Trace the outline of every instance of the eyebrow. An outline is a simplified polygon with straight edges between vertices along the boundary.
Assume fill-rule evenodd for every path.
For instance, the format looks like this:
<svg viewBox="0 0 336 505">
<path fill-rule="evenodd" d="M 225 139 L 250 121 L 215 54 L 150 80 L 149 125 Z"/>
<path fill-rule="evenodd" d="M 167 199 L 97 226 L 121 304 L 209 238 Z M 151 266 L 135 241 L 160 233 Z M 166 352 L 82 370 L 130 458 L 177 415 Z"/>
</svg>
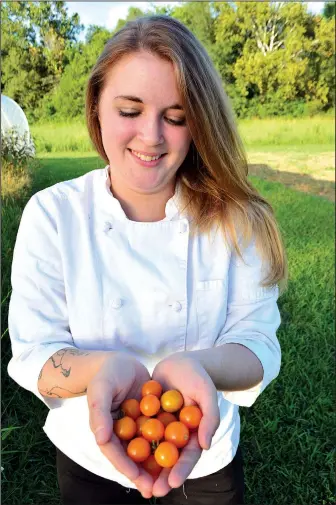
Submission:
<svg viewBox="0 0 336 505">
<path fill-rule="evenodd" d="M 127 100 L 132 101 L 138 103 L 143 103 L 141 104 L 145 103 L 138 97 L 126 95 L 119 95 L 121 96 L 116 96 L 115 99 L 119 99 L 118 98 Z M 174 104 L 165 108 L 164 110 L 172 109 L 179 110 L 184 110 L 182 106 L 180 104 L 176 103 L 177 104 Z"/>
</svg>

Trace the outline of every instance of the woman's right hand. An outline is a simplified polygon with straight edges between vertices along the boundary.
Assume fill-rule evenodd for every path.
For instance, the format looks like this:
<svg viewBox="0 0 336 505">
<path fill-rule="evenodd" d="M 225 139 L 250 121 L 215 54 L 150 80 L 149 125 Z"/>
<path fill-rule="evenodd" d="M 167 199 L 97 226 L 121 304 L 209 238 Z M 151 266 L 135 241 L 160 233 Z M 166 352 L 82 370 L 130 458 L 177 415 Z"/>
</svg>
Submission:
<svg viewBox="0 0 336 505">
<path fill-rule="evenodd" d="M 106 354 L 98 371 L 88 385 L 87 390 L 87 396 L 90 418 L 90 427 L 102 452 L 115 468 L 133 482 L 146 499 L 152 496 L 153 479 L 144 469 L 129 458 L 122 443 L 113 431 L 113 419 L 118 418 L 121 403 L 128 398 L 141 399 L 141 389 L 144 383 L 151 379 L 149 372 L 144 365 L 134 358 L 120 352 L 112 352 Z"/>
</svg>

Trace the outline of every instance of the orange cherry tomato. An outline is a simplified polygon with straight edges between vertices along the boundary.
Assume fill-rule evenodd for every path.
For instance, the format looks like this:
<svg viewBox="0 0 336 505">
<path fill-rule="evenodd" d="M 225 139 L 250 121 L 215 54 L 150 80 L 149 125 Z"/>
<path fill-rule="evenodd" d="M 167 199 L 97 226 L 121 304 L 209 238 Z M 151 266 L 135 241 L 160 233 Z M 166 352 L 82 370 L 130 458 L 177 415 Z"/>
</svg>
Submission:
<svg viewBox="0 0 336 505">
<path fill-rule="evenodd" d="M 183 402 L 183 397 L 179 391 L 175 390 L 169 390 L 164 393 L 161 397 L 161 405 L 164 411 L 172 413 L 177 411 L 183 406 L 184 400 Z"/>
<path fill-rule="evenodd" d="M 141 465 L 147 472 L 155 478 L 159 475 L 162 469 L 162 468 L 157 462 L 153 454 L 151 454 Z"/>
<path fill-rule="evenodd" d="M 164 426 L 166 427 L 172 422 L 178 421 L 175 415 L 171 413 L 167 412 L 162 412 L 158 414 L 156 418 L 160 421 L 161 421 Z"/>
<path fill-rule="evenodd" d="M 148 441 L 141 437 L 136 437 L 130 441 L 127 447 L 127 453 L 130 458 L 135 462 L 139 463 L 144 461 L 150 456 L 151 450 L 150 445 Z"/>
<path fill-rule="evenodd" d="M 154 380 L 150 380 L 145 383 L 142 388 L 142 396 L 145 396 L 151 394 L 160 398 L 162 393 L 163 388 L 162 387 L 159 382 L 158 382 Z"/>
<path fill-rule="evenodd" d="M 139 401 L 135 399 L 127 399 L 121 404 L 121 408 L 124 413 L 124 415 L 130 417 L 135 420 L 141 415 Z"/>
<path fill-rule="evenodd" d="M 189 439 L 189 431 L 188 427 L 181 422 L 177 421 L 178 422 L 173 422 L 168 425 L 165 430 L 164 436 L 166 441 L 173 443 L 177 448 L 183 448 L 188 443 Z"/>
<path fill-rule="evenodd" d="M 184 424 L 191 430 L 197 429 L 199 425 L 202 417 L 202 413 L 200 409 L 196 406 L 194 405 L 195 406 L 191 406 L 183 407 L 179 415 L 179 420 Z"/>
<path fill-rule="evenodd" d="M 143 397 L 140 402 L 140 409 L 142 414 L 149 417 L 154 416 L 157 414 L 160 408 L 160 400 L 154 395 L 150 394 Z"/>
<path fill-rule="evenodd" d="M 165 441 L 161 442 L 155 451 L 154 456 L 157 463 L 162 467 L 166 468 L 170 468 L 175 465 L 179 457 L 179 453 L 176 446 L 170 442 Z"/>
<path fill-rule="evenodd" d="M 162 422 L 155 418 L 150 418 L 148 421 L 143 424 L 142 429 L 142 436 L 151 443 L 153 441 L 156 442 L 160 440 L 164 437 L 165 429 L 164 424 L 163 426 Z"/>
<path fill-rule="evenodd" d="M 141 436 L 142 434 L 142 427 L 145 422 L 148 422 L 146 421 L 152 418 L 142 415 L 141 415 L 136 419 L 135 423 L 136 422 L 137 431 L 136 434 L 137 436 Z"/>
<path fill-rule="evenodd" d="M 134 437 L 135 434 L 137 429 L 135 421 L 130 417 L 127 416 L 122 418 L 115 421 L 113 426 L 114 432 L 119 439 L 124 440 L 129 440 Z"/>
</svg>

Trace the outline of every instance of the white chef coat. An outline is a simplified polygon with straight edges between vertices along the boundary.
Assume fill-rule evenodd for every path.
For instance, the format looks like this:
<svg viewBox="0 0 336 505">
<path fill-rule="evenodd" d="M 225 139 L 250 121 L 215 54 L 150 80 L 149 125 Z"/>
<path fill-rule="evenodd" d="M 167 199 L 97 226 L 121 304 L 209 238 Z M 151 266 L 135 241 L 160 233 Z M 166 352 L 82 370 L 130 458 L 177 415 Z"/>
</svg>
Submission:
<svg viewBox="0 0 336 505">
<path fill-rule="evenodd" d="M 74 461 L 91 472 L 134 489 L 134 484 L 114 468 L 101 452 L 89 427 L 89 412 L 86 396 L 65 399 L 45 398 L 38 391 L 38 376 L 45 362 L 56 352 L 66 347 L 99 350 L 115 350 L 133 355 L 147 367 L 150 374 L 161 359 L 175 352 L 206 349 L 229 343 L 238 343 L 247 347 L 259 358 L 264 370 L 263 382 L 248 390 L 235 392 L 218 392 L 220 423 L 209 450 L 204 452 L 188 478 L 196 478 L 216 472 L 231 462 L 238 447 L 240 431 L 239 406 L 251 406 L 262 391 L 280 372 L 281 353 L 276 331 L 281 323 L 277 304 L 278 288 L 262 288 L 259 283 L 263 276 L 262 266 L 253 241 L 244 251 L 244 263 L 219 233 L 190 235 L 190 218 L 179 209 L 179 190 L 166 204 L 166 218 L 157 222 L 135 222 L 128 219 L 119 202 L 111 193 L 108 183 L 108 166 L 88 173 L 75 179 L 56 184 L 33 195 L 24 209 L 17 237 L 12 263 L 12 292 L 9 310 L 9 329 L 13 355 L 8 366 L 8 374 L 20 385 L 33 393 L 48 406 L 49 412 L 43 429 L 53 444 Z"/>
</svg>

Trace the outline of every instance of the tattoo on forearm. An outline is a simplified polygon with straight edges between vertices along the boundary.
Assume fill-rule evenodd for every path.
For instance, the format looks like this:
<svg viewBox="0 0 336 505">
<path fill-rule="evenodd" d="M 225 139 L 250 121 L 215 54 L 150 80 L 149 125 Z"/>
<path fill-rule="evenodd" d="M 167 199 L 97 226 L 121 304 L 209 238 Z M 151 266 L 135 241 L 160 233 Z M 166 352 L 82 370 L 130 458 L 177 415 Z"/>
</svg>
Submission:
<svg viewBox="0 0 336 505">
<path fill-rule="evenodd" d="M 87 390 L 86 388 L 82 391 L 78 392 L 74 392 L 67 389 L 59 386 L 54 386 L 48 390 L 42 390 L 41 393 L 45 393 L 47 395 L 51 397 L 55 397 L 57 398 L 64 399 L 64 395 L 61 393 L 65 391 L 73 395 L 78 395 L 78 396 L 86 394 Z"/>
<path fill-rule="evenodd" d="M 54 355 L 49 358 L 48 362 L 51 362 L 54 369 L 60 368 L 61 374 L 66 378 L 70 377 L 71 371 L 71 366 L 64 365 L 63 361 L 67 355 L 74 356 L 87 356 L 91 354 L 90 352 L 86 351 L 82 351 L 78 349 L 71 349 L 58 350 Z M 42 389 L 39 391 L 47 396 L 59 398 L 64 398 L 64 391 L 72 395 L 82 395 L 87 393 L 87 389 L 82 390 L 84 391 L 75 392 L 57 385 L 55 385 L 50 388 L 46 389 Z M 42 369 L 40 373 L 38 378 L 39 382 L 42 378 Z"/>
<path fill-rule="evenodd" d="M 53 365 L 54 368 L 58 368 L 61 367 L 61 372 L 64 377 L 69 377 L 69 376 L 71 372 L 71 367 L 67 368 L 66 369 L 63 365 L 63 360 L 66 355 L 77 356 L 86 356 L 90 354 L 89 352 L 77 350 L 78 349 L 66 349 L 57 352 L 55 356 L 54 354 L 50 359 L 52 361 Z"/>
</svg>

